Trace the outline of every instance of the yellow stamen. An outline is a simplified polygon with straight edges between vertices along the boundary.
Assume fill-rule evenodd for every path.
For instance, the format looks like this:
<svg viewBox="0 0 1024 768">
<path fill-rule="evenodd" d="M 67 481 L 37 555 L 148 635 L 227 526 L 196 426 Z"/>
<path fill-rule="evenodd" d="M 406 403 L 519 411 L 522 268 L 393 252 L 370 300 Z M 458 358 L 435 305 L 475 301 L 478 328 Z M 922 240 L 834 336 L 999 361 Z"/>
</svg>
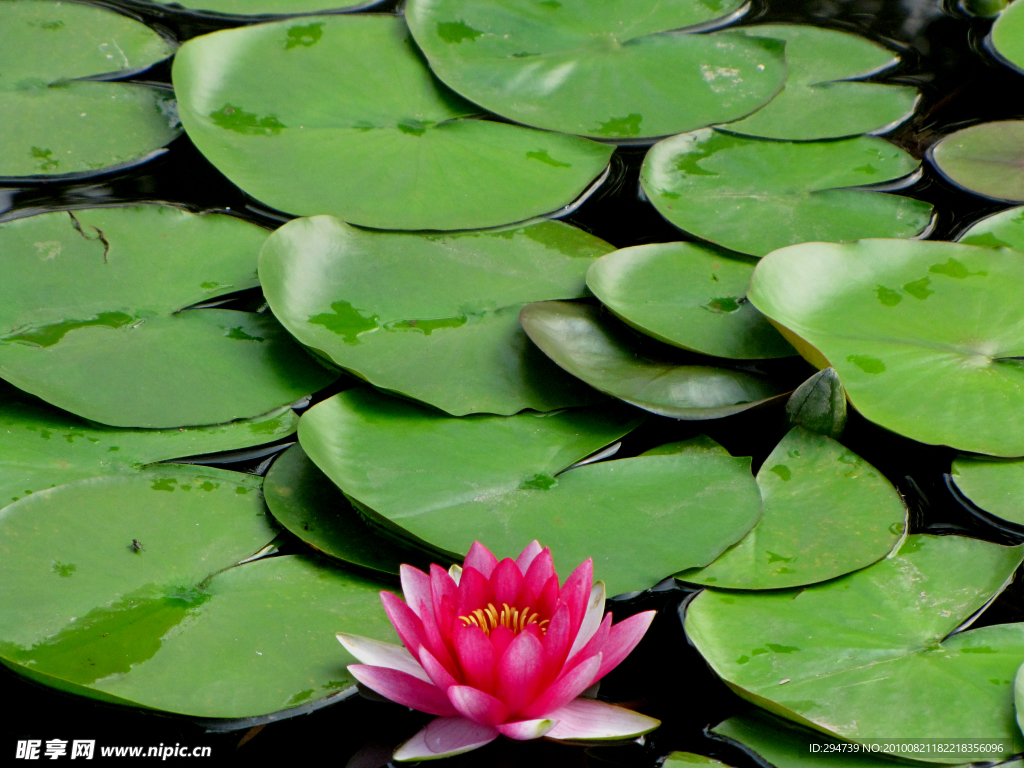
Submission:
<svg viewBox="0 0 1024 768">
<path fill-rule="evenodd" d="M 466 626 L 476 626 L 489 636 L 490 632 L 498 626 L 503 626 L 518 634 L 525 630 L 528 625 L 536 624 L 541 634 L 545 633 L 549 620 L 538 621 L 539 614 L 535 612 L 531 614 L 531 608 L 518 609 L 510 607 L 507 603 L 503 603 L 500 611 L 490 602 L 486 607 L 472 611 L 469 615 L 457 617 Z"/>
</svg>

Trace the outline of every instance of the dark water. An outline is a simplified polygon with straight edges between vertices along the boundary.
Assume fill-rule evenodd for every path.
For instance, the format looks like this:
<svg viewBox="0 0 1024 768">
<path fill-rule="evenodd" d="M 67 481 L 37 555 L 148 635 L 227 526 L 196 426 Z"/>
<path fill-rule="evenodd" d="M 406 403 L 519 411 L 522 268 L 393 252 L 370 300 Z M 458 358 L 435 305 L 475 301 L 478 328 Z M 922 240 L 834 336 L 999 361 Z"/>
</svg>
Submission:
<svg viewBox="0 0 1024 768">
<path fill-rule="evenodd" d="M 12 759 L 17 739 L 95 739 L 99 746 L 209 745 L 213 764 L 265 758 L 289 762 L 328 757 L 334 765 L 373 768 L 384 764 L 392 748 L 430 718 L 360 696 L 310 714 L 269 724 L 261 730 L 214 733 L 188 720 L 93 702 L 40 687 L 0 668 L 0 689 L 11 707 L 0 726 L 0 765 Z M 887 138 L 920 159 L 941 136 L 976 122 L 1024 117 L 1024 77 L 993 61 L 982 48 L 990 21 L 966 18 L 929 0 L 759 0 L 742 23 L 803 22 L 855 32 L 899 49 L 904 63 L 875 79 L 917 86 L 923 94 L 916 115 Z M 543 743 L 514 744 L 503 740 L 448 764 L 516 766 L 532 764 L 652 766 L 671 750 L 689 750 L 716 757 L 739 768 L 751 768 L 757 763 L 739 750 L 706 737 L 704 729 L 747 707 L 713 676 L 683 636 L 678 611 L 692 593 L 675 587 L 611 604 L 617 618 L 654 607 L 660 611 L 655 624 L 636 652 L 603 682 L 602 696 L 638 707 L 664 722 L 645 744 L 588 751 Z M 133 170 L 76 182 L 52 182 L 0 188 L 0 219 L 60 208 L 126 202 L 161 201 L 205 210 L 222 209 L 271 228 L 288 218 L 250 199 L 216 171 L 183 136 L 161 157 Z M 1024 534 L 992 525 L 957 500 L 944 482 L 953 454 L 949 449 L 926 446 L 882 430 L 853 413 L 842 442 L 879 468 L 901 490 L 911 510 L 912 532 L 959 533 L 1002 543 L 1019 543 Z M 620 147 L 616 152 L 609 181 L 567 220 L 619 246 L 686 239 L 639 196 L 638 174 L 645 147 Z M 712 422 L 679 422 L 655 417 L 625 440 L 620 456 L 635 455 L 655 445 L 707 433 L 737 455 L 753 455 L 755 470 L 786 431 L 781 403 Z M 932 239 L 950 239 L 978 219 L 1008 206 L 956 190 L 925 163 L 922 179 L 901 193 L 927 200 L 939 211 Z M 136 6 L 132 12 L 179 41 L 242 21 L 203 19 L 180 13 Z M 1024 620 L 1024 584 L 1015 583 L 999 598 L 977 625 Z M 219 466 L 263 473 L 266 455 L 225 457 Z M 258 289 L 235 296 L 234 307 L 253 309 L 263 301 Z M 134 79 L 169 84 L 169 65 L 160 65 Z M 785 374 L 798 380 L 812 372 L 808 365 L 789 362 Z M 285 551 L 302 551 L 302 542 L 290 541 Z M 319 401 L 342 387 L 337 385 L 313 398 Z M 395 1 L 376 6 L 378 10 L 394 9 Z"/>
</svg>

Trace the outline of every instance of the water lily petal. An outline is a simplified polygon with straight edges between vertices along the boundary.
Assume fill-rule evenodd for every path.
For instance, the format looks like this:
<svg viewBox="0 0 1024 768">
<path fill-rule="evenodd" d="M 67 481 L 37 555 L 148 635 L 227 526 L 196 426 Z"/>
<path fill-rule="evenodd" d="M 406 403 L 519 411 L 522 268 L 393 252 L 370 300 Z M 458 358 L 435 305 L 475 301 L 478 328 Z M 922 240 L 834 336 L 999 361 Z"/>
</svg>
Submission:
<svg viewBox="0 0 1024 768">
<path fill-rule="evenodd" d="M 573 636 L 578 632 L 586 612 L 587 604 L 592 591 L 593 581 L 593 560 L 589 558 L 576 568 L 568 578 L 560 591 L 560 600 L 568 605 L 570 610 L 572 632 Z"/>
<path fill-rule="evenodd" d="M 381 592 L 381 598 L 387 615 L 395 629 L 400 639 L 407 649 L 417 649 L 424 644 L 423 624 L 408 605 L 395 595 L 389 592 Z"/>
<path fill-rule="evenodd" d="M 451 686 L 461 684 L 462 681 L 454 677 L 430 652 L 425 646 L 421 646 L 418 652 L 420 664 L 432 683 L 437 686 L 440 690 L 445 691 Z"/>
<path fill-rule="evenodd" d="M 499 733 L 495 728 L 478 724 L 461 717 L 438 717 L 397 749 L 393 757 L 394 762 L 416 761 L 438 759 L 461 754 L 486 745 L 498 737 Z"/>
<path fill-rule="evenodd" d="M 544 549 L 537 540 L 534 540 L 522 551 L 516 559 L 516 563 L 522 574 L 526 575 L 534 560 Z"/>
<path fill-rule="evenodd" d="M 433 563 L 430 570 L 431 597 L 435 620 L 443 638 L 449 637 L 456 617 L 456 610 L 458 602 L 458 588 L 446 570 Z"/>
<path fill-rule="evenodd" d="M 517 713 L 527 704 L 534 700 L 540 691 L 544 667 L 544 651 L 542 643 L 531 633 L 521 632 L 511 643 L 498 663 L 498 695 L 512 713 Z"/>
<path fill-rule="evenodd" d="M 449 716 L 458 714 L 445 693 L 434 685 L 400 671 L 383 667 L 355 664 L 348 667 L 349 672 L 362 684 L 395 702 L 429 714 Z"/>
<path fill-rule="evenodd" d="M 393 669 L 404 672 L 427 682 L 431 681 L 424 669 L 406 648 L 396 645 L 375 640 L 369 638 L 341 633 L 335 635 L 340 643 L 357 659 L 364 664 L 368 665 Z"/>
<path fill-rule="evenodd" d="M 457 615 L 462 616 L 470 615 L 472 611 L 483 607 L 494 602 L 494 597 L 490 582 L 482 573 L 472 566 L 465 566 L 463 570 L 458 592 Z"/>
<path fill-rule="evenodd" d="M 491 641 L 483 631 L 475 626 L 456 627 L 454 638 L 455 650 L 459 665 L 464 673 L 464 681 L 469 685 L 488 692 L 494 690 L 495 680 L 495 670 L 499 657 L 496 653 Z"/>
<path fill-rule="evenodd" d="M 557 575 L 552 575 L 545 584 L 535 601 L 535 608 L 541 616 L 552 616 L 554 613 L 559 603 L 559 584 Z"/>
<path fill-rule="evenodd" d="M 459 564 L 455 564 L 450 567 L 448 572 L 451 577 L 456 585 L 457 587 L 460 582 L 462 574 L 462 568 Z"/>
<path fill-rule="evenodd" d="M 557 609 L 549 624 L 542 642 L 544 649 L 545 659 L 544 682 L 546 686 L 555 680 L 565 664 L 572 639 L 570 632 L 570 617 L 568 605 L 560 604 Z"/>
<path fill-rule="evenodd" d="M 489 639 L 494 649 L 496 659 L 500 659 L 503 656 L 509 645 L 515 637 L 515 633 L 503 625 L 500 625 L 491 630 Z"/>
<path fill-rule="evenodd" d="M 546 734 L 557 724 L 557 720 L 550 718 L 512 722 L 496 725 L 497 730 L 507 737 L 516 740 L 530 740 L 542 737 Z"/>
<path fill-rule="evenodd" d="M 535 605 L 549 579 L 555 574 L 552 556 L 550 550 L 545 548 L 533 559 L 528 569 L 524 569 L 524 587 L 528 594 L 531 602 Z"/>
<path fill-rule="evenodd" d="M 612 626 L 607 640 L 601 650 L 603 656 L 601 667 L 596 679 L 600 679 L 623 661 L 642 639 L 654 618 L 656 612 L 652 610 L 643 612 L 630 617 Z"/>
<path fill-rule="evenodd" d="M 498 562 L 497 559 L 485 546 L 478 542 L 474 542 L 469 551 L 463 563 L 463 569 L 472 567 L 479 571 L 485 578 L 489 578 Z"/>
<path fill-rule="evenodd" d="M 459 714 L 476 723 L 493 726 L 505 721 L 509 715 L 509 711 L 502 701 L 491 695 L 470 686 L 453 686 L 446 691 L 448 698 Z"/>
<path fill-rule="evenodd" d="M 606 594 L 604 582 L 598 582 L 592 587 L 584 617 L 569 653 L 570 658 L 586 646 L 601 625 L 604 613 Z"/>
<path fill-rule="evenodd" d="M 558 720 L 557 724 L 546 733 L 547 738 L 561 740 L 617 740 L 632 739 L 651 731 L 660 725 L 660 721 L 639 713 L 592 699 L 577 698 L 552 713 L 550 717 Z"/>
<path fill-rule="evenodd" d="M 523 718 L 535 718 L 551 716 L 554 711 L 562 707 L 574 699 L 592 684 L 601 664 L 601 655 L 599 654 L 581 662 L 557 680 L 550 686 L 533 702 L 520 712 Z"/>
<path fill-rule="evenodd" d="M 402 564 L 400 568 L 400 576 L 402 589 L 406 602 L 424 623 L 432 615 L 431 581 L 429 576 L 413 566 Z"/>
<path fill-rule="evenodd" d="M 566 668 L 570 668 L 578 663 L 582 659 L 591 657 L 599 652 L 603 652 L 605 644 L 608 640 L 610 633 L 613 617 L 611 613 L 606 614 L 597 631 L 586 645 L 580 650 L 570 655 L 566 664 Z"/>
<path fill-rule="evenodd" d="M 495 605 L 499 610 L 505 605 L 514 606 L 523 590 L 523 576 L 515 562 L 507 557 L 499 562 L 492 573 L 490 579 L 495 598 Z"/>
</svg>

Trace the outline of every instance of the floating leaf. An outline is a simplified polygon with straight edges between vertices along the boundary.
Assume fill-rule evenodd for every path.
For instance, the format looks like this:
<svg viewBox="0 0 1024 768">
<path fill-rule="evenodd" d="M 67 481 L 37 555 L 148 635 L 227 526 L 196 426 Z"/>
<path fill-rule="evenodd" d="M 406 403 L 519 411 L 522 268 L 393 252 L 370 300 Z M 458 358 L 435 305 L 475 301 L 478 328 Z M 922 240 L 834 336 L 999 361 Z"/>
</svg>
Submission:
<svg viewBox="0 0 1024 768">
<path fill-rule="evenodd" d="M 0 377 L 50 403 L 90 420 L 117 426 L 160 427 L 220 423 L 261 414 L 294 401 L 330 383 L 335 377 L 311 360 L 271 316 L 220 309 L 180 310 L 203 300 L 258 285 L 255 265 L 266 231 L 230 216 L 193 214 L 169 207 L 146 206 L 47 213 L 0 225 L 4 281 L 0 285 Z"/>
<path fill-rule="evenodd" d="M 726 456 L 731 455 L 725 448 L 707 435 L 700 435 L 692 439 L 672 443 L 664 444 L 648 450 L 641 454 L 643 456 L 677 454 L 675 453 L 708 453 Z"/>
<path fill-rule="evenodd" d="M 603 256 L 588 269 L 587 285 L 602 303 L 632 327 L 661 341 L 708 355 L 742 359 L 776 358 L 794 355 L 795 351 L 745 298 L 754 264 L 753 260 L 700 245 L 680 242 L 634 246 Z"/>
<path fill-rule="evenodd" d="M 761 590 L 792 587 L 820 582 L 863 568 L 885 557 L 905 532 L 908 514 L 897 491 L 871 464 L 828 437 L 795 426 L 763 462 L 756 478 L 762 498 L 762 516 L 756 526 L 740 541 L 710 565 L 698 571 L 677 574 L 681 580 L 720 588 Z"/>
<path fill-rule="evenodd" d="M 989 39 L 991 45 L 999 56 L 1007 63 L 1019 70 L 1024 70 L 1024 10 L 1019 6 L 1015 8 L 1012 3 L 1001 11 L 992 28 Z"/>
<path fill-rule="evenodd" d="M 1024 656 L 1024 624 L 1005 624 L 949 635 L 1000 591 L 1021 561 L 1024 550 L 965 538 L 910 535 L 897 555 L 837 580 L 805 588 L 746 594 L 705 590 L 688 605 L 685 624 L 688 637 L 712 667 L 738 694 L 773 712 L 848 741 L 947 738 L 954 734 L 961 740 L 988 738 L 1012 740 L 1014 753 L 1024 745 L 1014 720 L 1012 679 Z M 964 758 L 946 754 L 920 755 L 937 762 L 960 762 Z"/>
<path fill-rule="evenodd" d="M 707 129 L 666 139 L 653 146 L 645 159 L 641 174 L 642 187 L 659 212 L 675 226 L 732 250 L 762 256 L 776 248 L 808 241 L 843 241 L 874 237 L 912 237 L 924 231 L 931 221 L 932 207 L 923 201 L 852 187 L 889 181 L 911 174 L 919 165 L 906 153 L 879 138 L 860 137 L 836 141 L 792 143 L 745 138 Z"/>
<path fill-rule="evenodd" d="M 222 16 L 236 16 L 295 15 L 340 10 L 351 12 L 369 9 L 376 5 L 380 4 L 383 0 L 295 0 L 187 0 L 183 3 L 173 0 L 152 0 L 153 2 L 179 8 L 183 6 L 191 11 Z M 314 28 L 305 35 L 312 38 L 316 33 Z M 305 39 L 301 33 L 295 33 L 299 39 Z"/>
<path fill-rule="evenodd" d="M 264 481 L 264 493 L 267 504 L 276 521 L 315 549 L 338 559 L 371 569 L 397 574 L 402 563 L 416 564 L 429 570 L 430 561 L 422 552 L 383 535 L 367 523 L 336 486 L 306 455 L 299 444 L 288 449 L 274 462 Z"/>
<path fill-rule="evenodd" d="M 975 223 L 958 237 L 957 241 L 965 244 L 995 247 L 1008 247 L 1018 251 L 1024 251 L 1024 205 L 1005 210 L 982 219 Z"/>
<path fill-rule="evenodd" d="M 486 541 L 499 557 L 513 555 L 535 538 L 551 548 L 558 570 L 593 556 L 596 577 L 608 583 L 609 594 L 645 589 L 680 569 L 676 564 L 706 564 L 746 533 L 760 515 L 760 505 L 747 458 L 691 453 L 597 462 L 564 472 L 566 467 L 632 429 L 637 423 L 636 411 L 625 406 L 596 406 L 547 414 L 526 413 L 511 417 L 479 416 L 452 418 L 363 389 L 348 390 L 311 408 L 300 420 L 300 440 L 309 457 L 348 495 L 378 514 L 380 523 L 453 553 L 465 553 L 474 540 Z"/>
<path fill-rule="evenodd" d="M 1004 456 L 1024 455 L 1024 326 L 1014 308 L 1019 306 L 1018 287 L 1024 279 L 1024 260 L 1019 252 L 948 243 L 888 240 L 873 240 L 844 245 L 810 243 L 779 250 L 762 261 L 754 272 L 749 298 L 756 307 L 787 332 L 787 337 L 815 366 L 836 368 L 852 404 L 867 418 L 891 430 L 921 442 L 948 445 L 964 450 Z"/>
<path fill-rule="evenodd" d="M 975 125 L 955 132 L 943 138 L 929 150 L 931 161 L 942 174 L 954 184 L 976 194 L 999 200 L 1024 201 L 1024 121 L 1006 120 Z"/>
<path fill-rule="evenodd" d="M 783 388 L 762 377 L 742 371 L 703 365 L 686 365 L 672 359 L 675 349 L 660 346 L 652 354 L 637 348 L 637 341 L 627 329 L 617 327 L 594 306 L 565 302 L 539 302 L 525 307 L 520 315 L 523 328 L 536 345 L 565 370 L 596 388 L 624 401 L 657 414 L 679 419 L 695 420 L 719 418 L 748 409 L 782 393 Z"/>
<path fill-rule="evenodd" d="M 376 386 L 416 398 L 457 416 L 477 412 L 511 414 L 527 408 L 543 410 L 595 402 L 601 396 L 560 370 L 531 344 L 517 321 L 521 307 L 535 300 L 580 297 L 586 290 L 584 275 L 595 257 L 614 249 L 602 240 L 560 222 L 543 222 L 514 230 L 433 235 L 374 232 L 353 228 L 329 216 L 291 221 L 268 238 L 260 257 L 260 275 L 267 298 L 276 316 L 297 339 Z"/>
<path fill-rule="evenodd" d="M 780 41 L 747 37 L 741 33 L 689 34 L 681 28 L 725 17 L 742 5 L 735 0 L 708 3 L 697 0 L 564 0 L 540 3 L 526 0 L 410 0 L 406 11 L 411 31 L 440 79 L 471 101 L 515 121 L 540 128 L 607 139 L 636 139 L 674 134 L 745 116 L 768 102 L 782 87 L 786 70 Z"/>
<path fill-rule="evenodd" d="M 0 28 L 4 32 L 0 55 L 0 113 L 18 118 L 7 120 L 0 136 L 0 177 L 47 176 L 92 172 L 145 159 L 180 133 L 171 92 L 132 84 L 97 82 L 68 82 L 78 78 L 125 75 L 137 72 L 173 54 L 173 46 L 141 23 L 101 7 L 45 0 L 9 0 L 0 4 Z"/>
<path fill-rule="evenodd" d="M 958 0 L 956 5 L 958 9 L 969 16 L 984 18 L 991 18 L 999 15 L 1001 11 L 1008 7 L 1010 0 Z"/>
<path fill-rule="evenodd" d="M 953 461 L 951 475 L 956 485 L 963 494 L 980 509 L 994 516 L 1018 525 L 1024 525 L 1024 459 L 997 460 L 964 456 L 959 456 Z"/>
<path fill-rule="evenodd" d="M 309 17 L 221 31 L 189 40 L 174 59 L 173 78 L 186 131 L 203 154 L 241 188 L 270 206 L 299 215 L 332 214 L 349 223 L 385 229 L 473 229 L 502 225 L 551 213 L 572 202 L 605 169 L 613 148 L 581 139 L 476 118 L 480 111 L 438 84 L 422 61 L 401 18 L 381 15 Z"/>
<path fill-rule="evenodd" d="M 321 698 L 354 684 L 344 666 L 352 660 L 334 641 L 333 633 L 346 629 L 382 639 L 391 639 L 390 627 L 380 607 L 377 585 L 297 556 L 266 559 L 231 568 L 266 545 L 275 534 L 265 515 L 256 477 L 205 468 L 167 466 L 157 471 L 87 480 L 40 492 L 9 506 L 0 515 L 0 659 L 20 673 L 52 687 L 100 699 L 202 717 L 230 718 L 260 715 Z"/>
<path fill-rule="evenodd" d="M 784 88 L 771 102 L 750 116 L 720 127 L 724 130 L 744 135 L 787 140 L 814 140 L 859 135 L 893 127 L 912 116 L 918 93 L 914 87 L 852 81 L 875 75 L 897 64 L 900 59 L 883 46 L 853 34 L 806 25 L 774 24 L 745 27 L 739 31 L 751 36 L 784 40 L 788 73 Z"/>
<path fill-rule="evenodd" d="M 846 393 L 834 368 L 828 367 L 810 377 L 793 392 L 786 404 L 786 421 L 791 426 L 799 426 L 837 440 L 845 429 L 847 419 Z"/>
<path fill-rule="evenodd" d="M 687 752 L 678 752 L 671 752 L 662 764 L 662 768 L 682 768 L 692 766 L 697 766 L 700 768 L 707 768 L 718 767 L 725 768 L 726 764 L 705 756 Z"/>
</svg>

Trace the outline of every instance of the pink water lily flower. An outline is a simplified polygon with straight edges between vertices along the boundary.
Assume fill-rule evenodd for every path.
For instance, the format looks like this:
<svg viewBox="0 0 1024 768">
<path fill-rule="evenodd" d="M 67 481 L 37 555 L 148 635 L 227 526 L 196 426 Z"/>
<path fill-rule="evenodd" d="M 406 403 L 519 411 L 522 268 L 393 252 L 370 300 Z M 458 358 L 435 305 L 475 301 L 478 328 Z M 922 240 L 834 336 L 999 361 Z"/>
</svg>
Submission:
<svg viewBox="0 0 1024 768">
<path fill-rule="evenodd" d="M 381 592 L 384 608 L 405 647 L 341 633 L 337 638 L 362 664 L 349 665 L 348 670 L 365 686 L 400 704 L 439 716 L 395 752 L 395 761 L 434 759 L 462 753 L 488 744 L 500 735 L 519 740 L 547 738 L 577 741 L 619 740 L 637 737 L 659 726 L 658 720 L 581 695 L 625 659 L 642 638 L 654 617 L 654 610 L 640 613 L 613 625 L 611 613 L 604 615 L 605 591 L 603 583 L 593 584 L 593 560 L 587 559 L 559 586 L 550 551 L 534 541 L 516 558 L 499 561 L 483 544 L 474 543 L 462 566 L 447 571 L 433 564 L 430 575 L 410 566 L 401 566 L 401 581 L 406 603 L 390 592 Z"/>
</svg>

